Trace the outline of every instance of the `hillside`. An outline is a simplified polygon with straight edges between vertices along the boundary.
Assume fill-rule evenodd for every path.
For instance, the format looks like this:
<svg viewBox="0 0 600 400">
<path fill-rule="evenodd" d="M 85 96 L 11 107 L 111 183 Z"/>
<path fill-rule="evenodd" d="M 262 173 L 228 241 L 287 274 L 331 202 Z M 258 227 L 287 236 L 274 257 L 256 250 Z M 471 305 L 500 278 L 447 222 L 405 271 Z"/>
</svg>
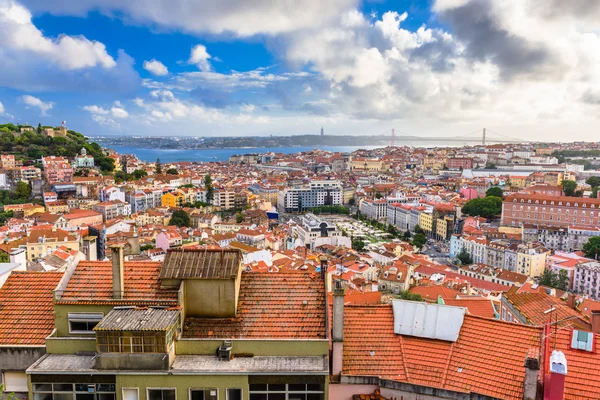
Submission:
<svg viewBox="0 0 600 400">
<path fill-rule="evenodd" d="M 93 156 L 95 160 L 95 165 L 104 173 L 114 171 L 114 161 L 103 152 L 101 146 L 94 142 L 89 142 L 85 136 L 78 132 L 67 130 L 67 137 L 50 137 L 41 133 L 44 128 L 52 128 L 38 125 L 37 129 L 30 131 L 20 132 L 22 125 L 9 124 L 0 125 L 0 148 L 4 154 L 14 154 L 15 158 L 23 160 L 24 164 L 32 164 L 41 159 L 41 157 L 50 155 L 67 157 L 71 158 L 76 156 L 82 148 L 86 149 L 87 153 Z"/>
</svg>

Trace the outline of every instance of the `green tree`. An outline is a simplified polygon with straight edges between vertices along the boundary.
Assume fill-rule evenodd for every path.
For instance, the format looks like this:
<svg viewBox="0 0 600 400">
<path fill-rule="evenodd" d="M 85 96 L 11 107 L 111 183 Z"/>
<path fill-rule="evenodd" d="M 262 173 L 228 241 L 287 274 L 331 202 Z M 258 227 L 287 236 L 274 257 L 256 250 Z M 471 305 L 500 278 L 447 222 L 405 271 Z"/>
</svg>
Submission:
<svg viewBox="0 0 600 400">
<path fill-rule="evenodd" d="M 411 237 L 411 232 L 409 230 L 405 230 L 407 231 L 404 231 L 402 238 L 404 241 L 408 241 L 407 242 L 411 240 L 412 236 Z"/>
<path fill-rule="evenodd" d="M 594 259 L 597 259 L 599 255 L 600 251 L 600 236 L 595 236 L 588 239 L 588 241 L 584 244 L 583 249 L 582 249 L 586 257 Z"/>
<path fill-rule="evenodd" d="M 490 218 L 497 215 L 501 213 L 502 207 L 502 199 L 498 197 L 494 196 L 473 199 L 469 201 L 463 206 L 462 211 L 464 213 L 471 216 L 480 216 L 486 218 Z"/>
<path fill-rule="evenodd" d="M 596 188 L 600 186 L 600 178 L 596 176 L 591 176 L 586 180 L 586 184 L 590 185 L 592 188 Z"/>
<path fill-rule="evenodd" d="M 207 192 L 206 197 L 208 202 L 210 203 L 213 199 L 214 193 L 214 189 L 212 183 L 212 179 L 209 173 L 204 178 L 204 182 L 205 188 Z"/>
<path fill-rule="evenodd" d="M 360 252 L 361 251 L 364 249 L 365 245 L 363 240 L 359 238 L 353 238 L 351 242 L 352 248 L 353 249 Z"/>
<path fill-rule="evenodd" d="M 426 239 L 425 235 L 421 233 L 417 233 L 414 237 L 412 243 L 412 244 L 418 248 L 418 250 L 421 250 L 426 243 L 427 240 Z"/>
<path fill-rule="evenodd" d="M 471 256 L 468 252 L 465 247 L 463 247 L 460 252 L 457 256 L 458 261 L 460 261 L 461 265 L 469 265 L 473 263 L 473 260 Z"/>
<path fill-rule="evenodd" d="M 162 165 L 160 159 L 161 158 L 157 158 L 155 165 L 155 174 L 162 174 Z"/>
<path fill-rule="evenodd" d="M 148 174 L 145 170 L 134 170 L 132 174 L 135 179 L 138 180 L 149 175 Z"/>
<path fill-rule="evenodd" d="M 168 170 L 167 168 L 166 174 L 173 175 L 178 175 L 178 170 L 175 168 L 169 168 Z"/>
<path fill-rule="evenodd" d="M 12 211 L 8 211 L 4 212 L 0 212 L 0 225 L 1 225 L 5 224 L 8 219 L 13 218 L 14 214 L 14 212 Z"/>
<path fill-rule="evenodd" d="M 240 224 L 241 223 L 244 221 L 244 215 L 240 212 L 239 211 L 236 215 L 236 223 Z"/>
<path fill-rule="evenodd" d="M 0 263 L 6 263 L 10 262 L 10 258 L 8 254 L 3 251 L 0 251 Z M 1 390 L 0 392 L 1 394 Z"/>
<path fill-rule="evenodd" d="M 190 224 L 190 218 L 188 214 L 183 210 L 175 210 L 172 215 L 169 225 L 172 225 L 180 227 L 184 226 L 189 228 Z"/>
<path fill-rule="evenodd" d="M 399 299 L 413 301 L 423 301 L 422 296 L 419 294 L 415 294 L 411 293 L 407 290 L 403 291 L 401 291 L 398 295 L 394 296 Z"/>
<path fill-rule="evenodd" d="M 562 180 L 561 185 L 562 188 L 565 195 L 565 196 L 574 197 L 577 186 L 577 183 L 573 181 L 569 180 Z"/>
<path fill-rule="evenodd" d="M 19 198 L 23 199 L 27 199 L 30 197 L 31 193 L 31 188 L 28 183 L 21 181 L 19 181 L 16 186 L 15 191 L 15 195 Z"/>
<path fill-rule="evenodd" d="M 354 206 L 355 204 L 355 200 L 353 197 L 349 199 L 348 204 L 350 206 Z"/>
<path fill-rule="evenodd" d="M 557 279 L 557 288 L 563 290 L 567 290 L 569 286 L 570 280 L 568 274 L 566 270 L 561 269 L 558 274 Z"/>
<path fill-rule="evenodd" d="M 37 132 L 39 134 L 43 133 L 42 132 L 42 128 L 41 123 L 38 123 Z"/>
<path fill-rule="evenodd" d="M 545 269 L 541 274 L 539 283 L 542 285 L 550 287 L 555 287 L 556 283 L 556 274 L 550 269 Z"/>
<path fill-rule="evenodd" d="M 492 186 L 494 187 L 490 187 L 486 192 L 486 197 L 494 196 L 497 197 L 501 198 L 503 197 L 503 193 L 502 189 L 496 186 Z"/>
<path fill-rule="evenodd" d="M 414 233 L 417 234 L 424 234 L 425 232 L 420 226 L 419 224 L 416 224 L 414 228 Z"/>
</svg>

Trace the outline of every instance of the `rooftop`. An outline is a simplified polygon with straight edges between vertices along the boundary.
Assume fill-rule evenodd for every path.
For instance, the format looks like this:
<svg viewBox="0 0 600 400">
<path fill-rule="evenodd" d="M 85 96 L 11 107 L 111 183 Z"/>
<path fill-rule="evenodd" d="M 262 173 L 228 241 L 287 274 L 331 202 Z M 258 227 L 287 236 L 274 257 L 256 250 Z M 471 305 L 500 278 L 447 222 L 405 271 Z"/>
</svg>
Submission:
<svg viewBox="0 0 600 400">
<path fill-rule="evenodd" d="M 318 274 L 293 273 L 242 273 L 241 284 L 238 305 L 238 313 L 236 318 L 186 318 L 184 326 L 183 338 L 288 338 L 325 339 L 325 290 L 323 281 Z"/>
<path fill-rule="evenodd" d="M 173 250 L 167 251 L 160 276 L 160 279 L 233 279 L 237 276 L 241 261 L 242 256 L 240 250 L 224 249 L 206 249 Z"/>
<path fill-rule="evenodd" d="M 76 304 L 99 303 L 132 304 L 160 304 L 165 303 L 170 304 L 176 301 L 178 296 L 177 291 L 161 289 L 159 278 L 161 263 L 145 261 L 141 262 L 124 262 L 124 289 L 123 300 L 114 300 L 112 285 L 112 265 L 110 261 L 80 261 L 69 280 L 65 290 L 59 293 L 60 297 L 56 302 L 61 303 L 72 303 Z"/>
<path fill-rule="evenodd" d="M 98 323 L 94 329 L 96 331 L 166 331 L 176 323 L 179 317 L 179 309 L 169 309 L 155 308 L 115 307 Z"/>
<path fill-rule="evenodd" d="M 54 329 L 53 297 L 52 293 L 58 284 L 63 274 L 56 272 L 33 272 L 13 271 L 0 289 L 0 345 L 45 345 L 45 339 Z"/>
</svg>

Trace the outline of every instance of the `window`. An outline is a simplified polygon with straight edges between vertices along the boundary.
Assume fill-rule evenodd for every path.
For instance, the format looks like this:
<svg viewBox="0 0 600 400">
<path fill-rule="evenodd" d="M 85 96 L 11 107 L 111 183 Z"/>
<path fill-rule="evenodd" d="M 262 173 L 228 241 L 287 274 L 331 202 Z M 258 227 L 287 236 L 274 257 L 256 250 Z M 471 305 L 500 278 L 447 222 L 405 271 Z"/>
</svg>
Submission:
<svg viewBox="0 0 600 400">
<path fill-rule="evenodd" d="M 189 395 L 190 400 L 217 400 L 218 398 L 218 390 L 213 388 L 214 389 L 190 389 L 190 397 Z"/>
<path fill-rule="evenodd" d="M 28 392 L 27 380 L 27 376 L 25 372 L 4 372 L 2 377 L 2 381 L 5 385 L 4 390 L 7 392 Z M 0 391 L 0 397 L 2 394 Z"/>
<path fill-rule="evenodd" d="M 69 329 L 69 333 L 77 333 L 92 334 L 94 333 L 93 328 L 101 321 L 103 317 L 103 313 L 68 313 Z"/>
<path fill-rule="evenodd" d="M 139 392 L 138 388 L 124 388 L 122 389 L 123 393 L 123 400 L 138 400 L 139 398 Z"/>
<path fill-rule="evenodd" d="M 115 384 L 75 383 L 32 383 L 33 400 L 116 400 Z"/>
<path fill-rule="evenodd" d="M 233 389 L 228 388 L 227 391 L 227 396 L 226 400 L 242 400 L 242 389 Z"/>
<path fill-rule="evenodd" d="M 176 400 L 176 389 L 172 388 L 148 388 L 147 390 L 148 394 L 147 399 L 150 400 Z"/>
<path fill-rule="evenodd" d="M 321 384 L 250 384 L 250 400 L 324 400 L 324 386 Z"/>
<path fill-rule="evenodd" d="M 573 330 L 572 342 L 571 346 L 573 349 L 584 350 L 590 352 L 593 350 L 594 346 L 593 341 L 594 341 L 594 337 L 593 333 L 580 330 Z"/>
</svg>

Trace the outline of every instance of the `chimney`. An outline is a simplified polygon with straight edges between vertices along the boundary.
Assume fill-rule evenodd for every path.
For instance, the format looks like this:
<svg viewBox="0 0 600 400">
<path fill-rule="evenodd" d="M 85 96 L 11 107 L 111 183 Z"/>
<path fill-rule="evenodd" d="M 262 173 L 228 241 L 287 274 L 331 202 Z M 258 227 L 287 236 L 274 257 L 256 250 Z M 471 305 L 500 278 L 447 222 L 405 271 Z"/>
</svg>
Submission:
<svg viewBox="0 0 600 400">
<path fill-rule="evenodd" d="M 591 313 L 591 318 L 592 332 L 596 333 L 600 333 L 600 310 L 592 310 Z"/>
<path fill-rule="evenodd" d="M 344 320 L 344 301 L 345 291 L 341 280 L 337 279 L 334 283 L 333 296 L 333 311 L 332 344 L 332 375 L 338 375 L 342 372 L 343 354 L 343 342 Z"/>
<path fill-rule="evenodd" d="M 568 293 L 567 302 L 568 307 L 572 309 L 576 309 L 576 298 L 575 294 L 571 293 Z"/>
<path fill-rule="evenodd" d="M 123 245 L 111 245 L 112 263 L 113 299 L 122 299 L 124 291 L 124 268 Z"/>
<path fill-rule="evenodd" d="M 553 350 L 550 357 L 549 373 L 545 374 L 544 385 L 544 400 L 564 400 L 564 395 L 565 377 L 567 374 L 567 361 L 564 353 L 558 350 Z"/>
<path fill-rule="evenodd" d="M 328 265 L 327 258 L 327 257 L 323 255 L 323 256 L 320 257 L 320 268 L 321 278 L 324 279 L 325 279 L 327 272 Z"/>
<path fill-rule="evenodd" d="M 528 351 L 525 360 L 525 374 L 523 396 L 523 400 L 535 400 L 537 395 L 537 384 L 539 371 L 540 369 L 539 352 L 537 349 L 533 348 Z"/>
</svg>

